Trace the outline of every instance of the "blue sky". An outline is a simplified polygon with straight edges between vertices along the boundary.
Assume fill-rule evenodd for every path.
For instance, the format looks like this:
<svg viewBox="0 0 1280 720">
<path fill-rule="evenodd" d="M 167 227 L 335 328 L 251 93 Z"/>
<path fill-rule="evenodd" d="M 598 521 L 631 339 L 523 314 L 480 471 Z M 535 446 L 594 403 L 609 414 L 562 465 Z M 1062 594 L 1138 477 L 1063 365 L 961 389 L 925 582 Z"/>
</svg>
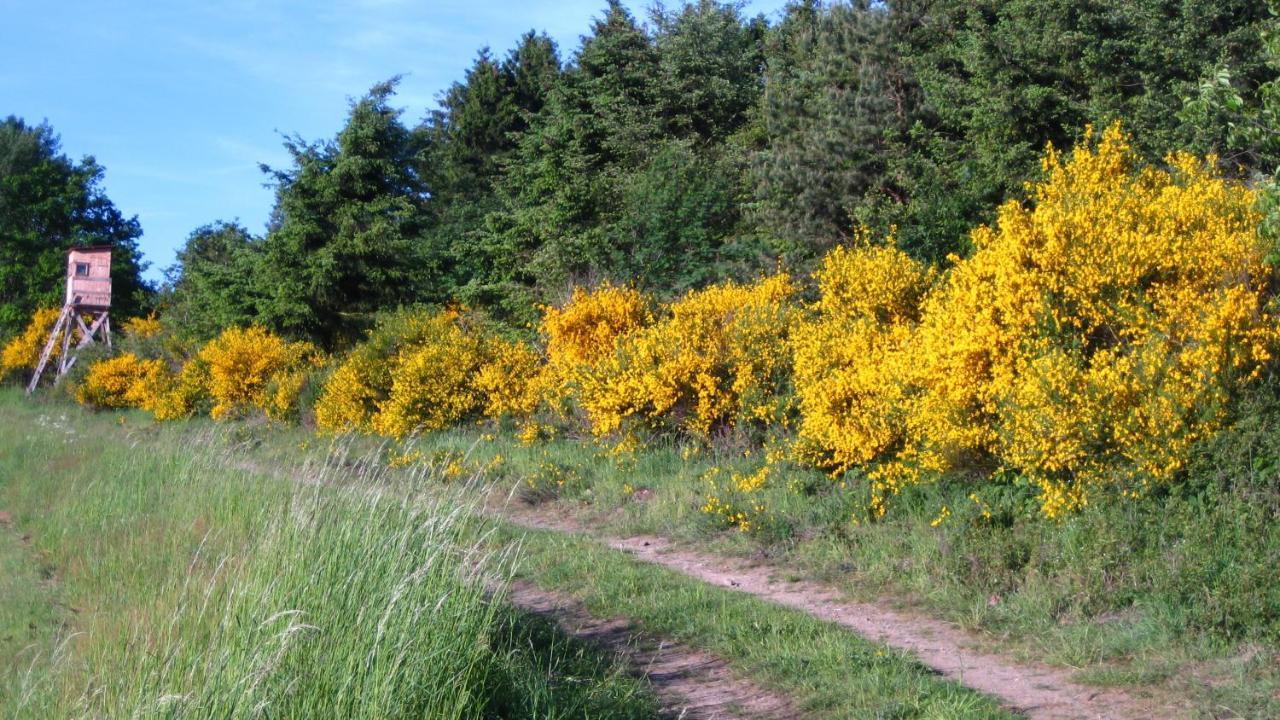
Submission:
<svg viewBox="0 0 1280 720">
<path fill-rule="evenodd" d="M 206 2 L 43 0 L 0 0 L 0 116 L 14 114 L 34 124 L 47 119 L 62 140 L 63 150 L 75 159 L 90 153 L 106 168 L 105 191 L 125 215 L 137 215 L 145 232 L 140 245 L 151 266 L 147 276 L 156 280 L 190 230 L 216 219 L 239 220 L 256 234 L 264 228 L 273 198 L 257 163 L 287 166 L 280 135 L 297 133 L 309 140 L 331 137 L 343 123 L 350 99 L 392 75 L 405 74 L 397 97 L 407 122 L 416 123 L 434 103 L 438 93 L 462 75 L 483 45 L 502 55 L 529 28 L 549 33 L 567 60 L 606 0 L 345 0 L 338 2 L 215 0 Z M 744 10 L 775 17 L 783 0 L 753 0 Z M 643 15 L 647 2 L 628 2 L 633 11 Z"/>
</svg>

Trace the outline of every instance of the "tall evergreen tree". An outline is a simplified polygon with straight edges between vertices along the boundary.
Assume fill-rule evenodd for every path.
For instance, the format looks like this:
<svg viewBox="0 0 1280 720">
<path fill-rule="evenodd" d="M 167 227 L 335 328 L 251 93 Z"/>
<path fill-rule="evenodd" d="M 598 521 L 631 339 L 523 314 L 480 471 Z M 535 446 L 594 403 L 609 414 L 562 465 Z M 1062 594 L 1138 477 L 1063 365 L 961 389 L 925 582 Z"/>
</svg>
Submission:
<svg viewBox="0 0 1280 720">
<path fill-rule="evenodd" d="M 544 105 L 559 76 L 560 67 L 555 45 L 548 37 L 529 32 L 501 63 L 495 60 L 486 49 L 482 51 L 462 82 L 456 83 L 442 96 L 439 109 L 431 112 L 417 132 L 424 147 L 419 156 L 420 173 L 430 191 L 431 224 L 426 243 L 447 249 L 450 291 L 468 302 L 488 305 L 500 300 L 494 286 L 502 253 L 488 245 L 481 232 L 485 216 L 500 209 L 494 185 L 533 118 Z"/>
<path fill-rule="evenodd" d="M 618 281 L 634 283 L 646 289 L 660 293 L 673 294 L 720 279 L 728 273 L 725 265 L 732 260 L 723 253 L 725 240 L 736 230 L 740 214 L 737 202 L 738 168 L 680 142 L 672 141 L 655 151 L 649 160 L 621 183 L 620 212 L 609 228 L 609 274 Z"/>
<path fill-rule="evenodd" d="M 1046 141 L 1062 149 L 1074 144 L 1087 122 L 1102 126 L 1121 119 L 1147 157 L 1157 162 L 1175 148 L 1231 150 L 1222 141 L 1230 134 L 1225 123 L 1192 124 L 1179 117 L 1182 100 L 1209 71 L 1225 61 L 1239 66 L 1241 86 L 1256 88 L 1264 71 L 1261 30 L 1268 11 L 1258 0 L 980 0 L 904 0 L 893 4 L 916 19 L 905 37 L 903 51 L 926 97 L 932 120 L 916 134 L 904 172 L 909 178 L 911 205 L 899 219 L 903 225 L 946 237 L 953 246 L 969 225 L 988 218 L 1001 200 L 1021 193 L 1022 183 L 1033 174 Z"/>
<path fill-rule="evenodd" d="M 126 218 L 106 195 L 101 185 L 105 170 L 90 156 L 75 162 L 61 152 L 59 138 L 47 124 L 33 126 L 12 115 L 0 123 L 0 337 L 19 331 L 37 306 L 61 305 L 64 289 L 65 251 L 73 246 L 112 245 L 113 309 L 121 316 L 137 315 L 148 305 L 152 290 L 140 276 L 145 267 L 136 244 L 142 233 L 137 218 Z"/>
<path fill-rule="evenodd" d="M 490 244 L 503 248 L 513 269 L 507 283 L 555 288 L 607 274 L 611 255 L 606 228 L 616 214 L 620 196 L 616 180 L 626 170 L 638 166 L 661 133 L 654 114 L 658 56 L 651 38 L 618 0 L 611 1 L 603 17 L 598 20 L 533 125 L 525 135 L 502 183 L 506 209 L 489 217 Z"/>
<path fill-rule="evenodd" d="M 400 111 L 390 106 L 395 80 L 379 84 L 353 105 L 347 123 L 334 141 L 310 144 L 294 138 L 285 144 L 293 157 L 293 168 L 271 172 L 278 185 L 273 227 L 265 240 L 261 280 L 265 297 L 258 311 L 263 322 L 292 336 L 310 338 L 330 347 L 352 338 L 378 310 L 417 301 L 446 299 L 443 280 L 445 257 L 441 249 L 418 243 L 425 220 L 426 188 L 413 167 L 414 148 L 409 130 L 399 121 Z"/>
<path fill-rule="evenodd" d="M 488 237 L 513 258 L 508 284 L 535 289 L 543 298 L 557 296 L 567 285 L 609 278 L 669 291 L 701 283 L 718 274 L 722 245 L 738 228 L 743 171 L 742 154 L 731 150 L 729 139 L 751 122 L 760 93 L 765 25 L 761 18 L 746 20 L 735 6 L 703 0 L 671 11 L 656 9 L 652 34 L 618 2 L 610 2 L 513 156 L 501 184 L 506 212 L 489 215 Z M 660 219 L 666 211 L 681 219 Z"/>
<path fill-rule="evenodd" d="M 659 7 L 652 13 L 660 73 L 656 100 L 666 136 L 690 138 L 703 143 L 722 143 L 749 122 L 762 93 L 762 75 L 768 26 L 763 17 L 743 18 L 738 6 L 707 0 L 699 0 L 671 11 Z"/>
<path fill-rule="evenodd" d="M 918 93 L 893 42 L 904 24 L 896 10 L 867 2 L 826 7 L 812 0 L 790 5 L 771 39 L 763 102 L 767 145 L 757 158 L 756 175 L 761 197 L 761 220 L 775 237 L 780 254 L 802 267 L 833 245 L 849 239 L 858 224 L 870 221 L 864 209 L 886 198 L 901 198 L 902 188 L 890 170 L 894 157 L 900 154 L 919 104 Z"/>
</svg>

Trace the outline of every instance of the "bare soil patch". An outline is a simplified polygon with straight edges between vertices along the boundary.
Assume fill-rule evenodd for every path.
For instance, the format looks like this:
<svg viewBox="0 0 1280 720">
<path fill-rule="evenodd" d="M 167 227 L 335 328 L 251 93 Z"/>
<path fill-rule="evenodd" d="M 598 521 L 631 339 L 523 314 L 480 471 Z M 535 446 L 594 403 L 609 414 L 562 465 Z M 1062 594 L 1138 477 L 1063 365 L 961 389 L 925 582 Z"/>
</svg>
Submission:
<svg viewBox="0 0 1280 720">
<path fill-rule="evenodd" d="M 735 675 L 722 659 L 672 641 L 649 636 L 625 618 L 602 619 L 591 615 L 577 600 L 565 595 L 546 591 L 528 583 L 516 583 L 510 590 L 509 601 L 524 611 L 553 620 L 564 632 L 605 652 L 619 657 L 636 676 L 644 678 L 661 701 L 663 716 L 691 720 L 783 720 L 802 717 L 785 697 L 768 691 Z"/>
<path fill-rule="evenodd" d="M 850 600 L 832 587 L 810 582 L 791 582 L 775 578 L 783 568 L 692 551 L 661 537 L 647 536 L 623 538 L 604 537 L 552 506 L 533 507 L 507 502 L 489 509 L 515 524 L 530 528 L 585 535 L 644 561 L 672 569 L 698 580 L 738 591 L 839 624 L 868 639 L 912 654 L 923 664 L 946 677 L 1002 701 L 1008 708 L 1035 720 L 1139 720 L 1184 717 L 1185 709 L 1153 698 L 1141 698 L 1119 689 L 1090 687 L 1072 680 L 1070 671 L 1038 663 L 1025 663 L 982 649 L 982 638 L 949 622 Z"/>
</svg>

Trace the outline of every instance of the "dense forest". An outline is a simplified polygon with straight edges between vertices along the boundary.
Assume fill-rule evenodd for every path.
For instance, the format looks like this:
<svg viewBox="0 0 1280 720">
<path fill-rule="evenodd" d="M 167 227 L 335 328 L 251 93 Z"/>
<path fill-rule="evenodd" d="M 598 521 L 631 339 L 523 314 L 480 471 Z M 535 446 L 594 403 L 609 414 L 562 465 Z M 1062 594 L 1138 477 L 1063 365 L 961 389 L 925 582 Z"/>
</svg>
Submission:
<svg viewBox="0 0 1280 720">
<path fill-rule="evenodd" d="M 747 17 L 733 5 L 704 0 L 636 17 L 617 1 L 606 5 L 572 54 L 532 31 L 503 55 L 482 48 L 470 69 L 426 111 L 397 107 L 394 77 L 353 101 L 344 126 L 332 140 L 289 139 L 290 167 L 265 168 L 277 198 L 265 235 L 221 220 L 192 231 L 158 293 L 139 280 L 138 224 L 121 216 L 101 190 L 102 169 L 89 157 L 79 164 L 61 155 L 53 129 L 10 117 L 0 134 L 0 243 L 5 275 L 0 284 L 0 335 L 15 333 L 34 309 L 56 296 L 62 248 L 109 241 L 119 248 L 115 277 L 125 313 L 162 305 L 165 320 L 202 340 L 229 325 L 253 323 L 335 350 L 359 338 L 377 312 L 403 306 L 459 302 L 519 329 L 537 318 L 537 304 L 564 301 L 572 288 L 612 279 L 667 298 L 723 279 L 746 279 L 781 266 L 803 274 L 828 250 L 866 228 L 924 262 L 940 262 L 967 249 L 969 231 L 1036 177 L 1043 147 L 1071 148 L 1088 126 L 1122 121 L 1144 157 L 1158 163 L 1175 148 L 1215 155 L 1227 173 L 1250 179 L 1273 170 L 1280 157 L 1275 131 L 1252 132 L 1276 69 L 1266 47 L 1271 13 L 1255 0 L 1080 2 L 910 0 L 882 3 L 792 3 L 777 18 Z"/>
</svg>

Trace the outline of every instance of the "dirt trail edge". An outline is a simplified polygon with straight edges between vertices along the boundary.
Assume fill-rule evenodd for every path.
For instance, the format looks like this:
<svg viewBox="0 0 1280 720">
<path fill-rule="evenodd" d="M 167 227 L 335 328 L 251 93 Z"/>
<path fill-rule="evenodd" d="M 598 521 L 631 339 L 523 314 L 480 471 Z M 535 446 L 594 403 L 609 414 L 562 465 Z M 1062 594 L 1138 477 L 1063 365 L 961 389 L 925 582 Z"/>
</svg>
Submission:
<svg viewBox="0 0 1280 720">
<path fill-rule="evenodd" d="M 800 716 L 788 700 L 736 676 L 722 659 L 668 640 L 659 639 L 640 632 L 631 622 L 622 618 L 607 620 L 594 617 L 576 600 L 566 595 L 545 591 L 531 584 L 522 582 L 513 584 L 507 599 L 521 610 L 552 620 L 566 633 L 603 651 L 619 656 L 634 674 L 645 679 L 659 699 L 663 716 L 688 720 L 789 720 Z"/>
<path fill-rule="evenodd" d="M 1119 690 L 1088 687 L 1072 680 L 1068 671 L 1041 664 L 1015 662 L 1009 658 L 970 648 L 978 638 L 949 622 L 908 614 L 867 603 L 851 601 L 834 589 L 816 583 L 779 581 L 773 577 L 778 568 L 678 548 L 665 538 L 650 536 L 623 538 L 603 537 L 561 513 L 554 516 L 514 501 L 490 504 L 488 511 L 516 525 L 532 529 L 584 535 L 644 561 L 672 569 L 693 578 L 750 595 L 844 626 L 868 639 L 912 654 L 923 664 L 950 679 L 995 698 L 1013 710 L 1035 720 L 1139 720 L 1181 717 L 1185 711 L 1153 700 L 1140 699 Z"/>
</svg>

